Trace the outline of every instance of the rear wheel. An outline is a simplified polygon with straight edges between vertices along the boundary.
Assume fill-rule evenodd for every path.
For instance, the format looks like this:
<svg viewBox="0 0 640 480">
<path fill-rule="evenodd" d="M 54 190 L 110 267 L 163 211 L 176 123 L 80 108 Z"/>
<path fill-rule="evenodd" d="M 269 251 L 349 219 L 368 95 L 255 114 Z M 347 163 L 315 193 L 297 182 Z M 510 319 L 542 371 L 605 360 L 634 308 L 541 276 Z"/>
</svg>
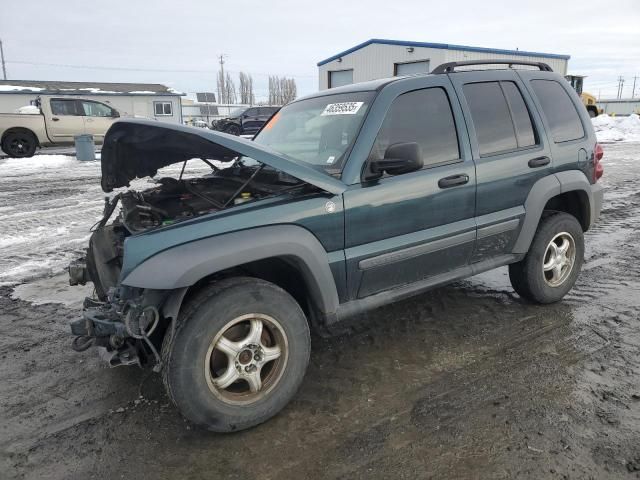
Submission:
<svg viewBox="0 0 640 480">
<path fill-rule="evenodd" d="M 232 135 L 239 136 L 240 134 L 240 127 L 234 124 L 230 124 L 232 125 L 227 126 L 224 131 L 229 134 Z"/>
<path fill-rule="evenodd" d="M 307 320 L 299 305 L 287 292 L 268 282 L 251 278 L 235 278 L 221 281 L 200 294 L 189 303 L 181 317 L 174 338 L 166 338 L 163 346 L 164 378 L 168 393 L 183 415 L 195 423 L 212 431 L 227 432 L 248 428 L 263 422 L 275 415 L 289 402 L 302 382 L 310 355 L 310 335 Z"/>
<path fill-rule="evenodd" d="M 36 151 L 37 143 L 37 139 L 33 133 L 25 130 L 18 130 L 9 133 L 5 136 L 2 142 L 2 150 L 11 157 L 16 158 L 21 158 L 32 157 Z"/>
<path fill-rule="evenodd" d="M 561 212 L 548 212 L 541 220 L 528 253 L 522 261 L 509 265 L 509 276 L 514 290 L 521 296 L 532 301 L 545 304 L 560 301 L 573 286 L 581 269 L 584 253 L 584 243 L 582 227 L 574 216 Z"/>
</svg>

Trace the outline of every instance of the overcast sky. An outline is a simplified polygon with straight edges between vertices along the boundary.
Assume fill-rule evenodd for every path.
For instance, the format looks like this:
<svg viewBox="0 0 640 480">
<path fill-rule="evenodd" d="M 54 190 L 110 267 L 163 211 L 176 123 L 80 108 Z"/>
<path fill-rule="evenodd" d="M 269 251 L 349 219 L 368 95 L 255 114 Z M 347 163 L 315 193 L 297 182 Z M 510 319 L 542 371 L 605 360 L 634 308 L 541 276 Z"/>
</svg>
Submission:
<svg viewBox="0 0 640 480">
<path fill-rule="evenodd" d="M 318 0 L 311 2 L 284 0 L 255 1 L 175 0 L 54 0 L 0 0 L 0 37 L 3 41 L 9 79 L 145 82 L 162 83 L 187 92 L 214 91 L 218 54 L 225 53 L 225 67 L 234 74 L 242 70 L 253 75 L 258 100 L 267 95 L 267 75 L 275 74 L 292 76 L 297 80 L 299 95 L 317 91 L 317 62 L 371 38 L 383 38 L 456 44 L 566 54 L 571 55 L 568 72 L 587 75 L 585 90 L 601 96 L 616 96 L 618 75 L 625 77 L 624 96 L 630 97 L 634 74 L 640 76 L 640 0 L 595 1 L 589 0 L 538 0 L 534 2 L 482 0 L 439 1 L 413 0 L 380 1 Z M 640 96 L 640 77 L 636 87 L 636 96 Z"/>
</svg>

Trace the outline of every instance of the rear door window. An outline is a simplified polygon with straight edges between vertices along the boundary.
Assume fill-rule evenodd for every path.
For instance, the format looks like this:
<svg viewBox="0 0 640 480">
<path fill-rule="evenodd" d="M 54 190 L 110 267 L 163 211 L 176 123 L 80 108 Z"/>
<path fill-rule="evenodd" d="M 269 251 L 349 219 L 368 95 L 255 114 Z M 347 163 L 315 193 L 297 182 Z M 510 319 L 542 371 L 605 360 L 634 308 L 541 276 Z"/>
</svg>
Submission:
<svg viewBox="0 0 640 480">
<path fill-rule="evenodd" d="M 464 85 L 463 90 L 471 114 L 481 157 L 527 148 L 537 144 L 537 139 L 529 111 L 520 91 L 515 83 L 510 81 L 471 83 Z"/>
<path fill-rule="evenodd" d="M 84 116 L 99 117 L 113 117 L 113 110 L 108 106 L 98 102 L 88 101 L 81 101 L 82 106 L 83 110 Z"/>
<path fill-rule="evenodd" d="M 514 82 L 500 82 L 510 107 L 513 122 L 515 127 L 517 143 L 519 148 L 523 148 L 532 146 L 536 144 L 536 137 L 532 123 L 530 114 L 520 91 Z"/>
<path fill-rule="evenodd" d="M 510 115 L 509 108 L 501 88 L 499 82 L 485 82 L 483 83 L 473 83 L 464 85 L 463 89 L 471 114 L 479 148 L 480 156 L 484 156 L 518 149 L 515 131 Z"/>
<path fill-rule="evenodd" d="M 66 116 L 75 116 L 79 115 L 76 100 L 58 99 L 51 99 L 50 102 L 51 110 L 53 115 Z"/>
<path fill-rule="evenodd" d="M 387 114 L 374 144 L 371 154 L 370 159 L 382 159 L 386 150 L 389 146 L 398 143 L 417 142 L 421 147 L 425 167 L 433 165 L 460 159 L 457 134 L 453 115 L 446 91 L 439 87 L 435 87 L 409 92 L 398 96 L 394 101 Z"/>
<path fill-rule="evenodd" d="M 545 117 L 549 125 L 554 142 L 558 143 L 582 138 L 585 134 L 583 126 L 575 106 L 565 89 L 557 81 L 551 80 L 543 80 L 539 79 L 530 81 L 533 89 L 540 102 Z"/>
</svg>

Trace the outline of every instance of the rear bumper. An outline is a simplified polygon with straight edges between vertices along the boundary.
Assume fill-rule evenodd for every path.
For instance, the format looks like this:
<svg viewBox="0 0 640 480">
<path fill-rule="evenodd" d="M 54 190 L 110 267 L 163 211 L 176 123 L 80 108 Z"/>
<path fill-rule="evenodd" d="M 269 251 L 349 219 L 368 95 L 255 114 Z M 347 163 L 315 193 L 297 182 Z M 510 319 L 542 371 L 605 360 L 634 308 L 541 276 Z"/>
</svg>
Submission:
<svg viewBox="0 0 640 480">
<path fill-rule="evenodd" d="M 591 185 L 590 226 L 591 227 L 596 223 L 599 218 L 602 208 L 604 197 L 604 188 L 602 184 L 595 183 Z"/>
</svg>

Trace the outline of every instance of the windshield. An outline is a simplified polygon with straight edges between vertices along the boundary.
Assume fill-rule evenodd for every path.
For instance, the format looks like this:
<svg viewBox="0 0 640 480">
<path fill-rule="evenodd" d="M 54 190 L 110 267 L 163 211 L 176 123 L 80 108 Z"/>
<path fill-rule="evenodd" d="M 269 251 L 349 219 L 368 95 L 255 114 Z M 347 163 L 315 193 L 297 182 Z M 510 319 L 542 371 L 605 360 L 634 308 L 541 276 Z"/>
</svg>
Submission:
<svg viewBox="0 0 640 480">
<path fill-rule="evenodd" d="M 337 171 L 341 170 L 346 157 L 355 140 L 365 115 L 374 97 L 374 92 L 355 92 L 346 94 L 330 95 L 313 98 L 292 103 L 284 107 L 267 123 L 254 140 L 258 144 L 265 145 L 295 160 L 328 170 Z"/>
</svg>

